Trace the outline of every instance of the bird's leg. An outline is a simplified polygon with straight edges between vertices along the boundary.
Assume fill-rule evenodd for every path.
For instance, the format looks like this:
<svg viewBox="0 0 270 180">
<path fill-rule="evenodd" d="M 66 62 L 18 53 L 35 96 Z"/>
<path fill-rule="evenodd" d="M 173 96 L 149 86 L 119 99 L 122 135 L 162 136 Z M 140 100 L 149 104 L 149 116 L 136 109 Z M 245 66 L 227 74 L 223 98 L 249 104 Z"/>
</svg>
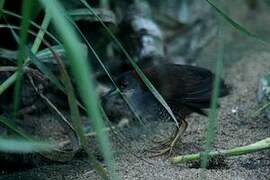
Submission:
<svg viewBox="0 0 270 180">
<path fill-rule="evenodd" d="M 172 150 L 176 143 L 180 136 L 181 137 L 183 135 L 187 127 L 188 123 L 184 120 L 183 119 L 180 127 L 181 128 L 177 128 L 175 132 L 172 135 L 172 136 L 165 140 L 162 140 L 164 141 L 160 143 L 162 143 L 159 147 L 163 149 L 155 150 L 150 150 L 151 152 L 155 152 L 155 154 L 150 156 L 153 157 L 154 157 L 162 155 L 168 152 L 169 152 L 169 156 L 171 154 Z"/>
<path fill-rule="evenodd" d="M 157 153 L 158 153 L 162 150 L 168 148 L 169 145 L 170 147 L 170 143 L 173 142 L 173 141 L 177 135 L 179 129 L 177 126 L 176 129 L 170 136 L 170 137 L 164 139 L 158 140 L 152 140 L 153 144 L 154 143 L 158 145 L 151 148 L 152 149 L 147 149 L 148 152 Z"/>
<path fill-rule="evenodd" d="M 159 145 L 158 147 L 167 145 L 173 140 L 177 133 L 177 131 L 178 127 L 170 136 L 169 138 L 160 139 L 160 140 L 153 139 L 152 142 L 156 144 L 160 144 Z"/>
</svg>

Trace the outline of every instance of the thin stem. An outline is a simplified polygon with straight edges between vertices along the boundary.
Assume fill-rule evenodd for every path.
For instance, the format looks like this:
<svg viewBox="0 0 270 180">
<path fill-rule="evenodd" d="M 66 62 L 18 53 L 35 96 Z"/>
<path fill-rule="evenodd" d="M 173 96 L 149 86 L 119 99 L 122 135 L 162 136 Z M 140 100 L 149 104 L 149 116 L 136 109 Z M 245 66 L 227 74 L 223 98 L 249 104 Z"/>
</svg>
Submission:
<svg viewBox="0 0 270 180">
<path fill-rule="evenodd" d="M 242 155 L 259 151 L 265 150 L 270 148 L 270 138 L 266 138 L 255 143 L 244 146 L 234 148 L 226 150 L 210 151 L 208 155 L 209 155 L 210 158 L 214 158 L 214 157 L 222 155 L 223 156 L 235 156 Z M 200 160 L 201 156 L 202 153 L 195 153 L 197 154 L 192 154 L 181 156 L 176 156 L 170 161 L 174 164 L 177 164 L 187 162 L 189 161 Z"/>
</svg>

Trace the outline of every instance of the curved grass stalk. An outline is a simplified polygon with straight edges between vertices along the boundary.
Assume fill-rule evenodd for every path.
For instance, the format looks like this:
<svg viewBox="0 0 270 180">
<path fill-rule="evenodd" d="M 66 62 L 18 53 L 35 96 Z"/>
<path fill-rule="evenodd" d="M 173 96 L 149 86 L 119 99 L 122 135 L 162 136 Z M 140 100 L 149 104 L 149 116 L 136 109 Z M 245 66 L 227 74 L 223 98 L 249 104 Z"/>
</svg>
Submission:
<svg viewBox="0 0 270 180">
<path fill-rule="evenodd" d="M 270 138 L 266 138 L 255 143 L 244 146 L 234 148 L 226 150 L 210 151 L 209 153 L 209 157 L 212 158 L 216 157 L 217 156 L 235 156 L 244 155 L 250 153 L 252 153 L 268 149 L 270 149 Z M 173 157 L 170 161 L 174 164 L 178 164 L 191 161 L 200 160 L 201 158 L 202 153 L 195 153 L 197 154 L 192 154 L 180 156 Z"/>
</svg>

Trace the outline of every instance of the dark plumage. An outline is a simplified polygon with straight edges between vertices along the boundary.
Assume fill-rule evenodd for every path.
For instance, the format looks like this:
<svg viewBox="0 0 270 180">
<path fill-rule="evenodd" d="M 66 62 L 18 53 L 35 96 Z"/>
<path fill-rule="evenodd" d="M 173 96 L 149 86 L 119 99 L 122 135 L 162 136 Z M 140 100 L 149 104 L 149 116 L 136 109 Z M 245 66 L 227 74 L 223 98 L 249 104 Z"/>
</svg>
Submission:
<svg viewBox="0 0 270 180">
<path fill-rule="evenodd" d="M 209 108 L 212 91 L 212 86 L 214 75 L 213 73 L 206 69 L 194 66 L 185 65 L 167 64 L 161 64 L 163 65 L 154 66 L 142 70 L 146 76 L 163 97 L 166 101 L 170 107 L 179 106 L 185 106 L 192 111 L 196 112 L 200 114 L 205 114 L 202 109 Z M 132 89 L 136 87 L 140 87 L 145 92 L 150 92 L 146 86 L 142 81 L 135 71 L 130 71 L 123 74 L 118 78 L 116 82 L 122 91 L 123 90 L 125 92 Z M 219 97 L 222 97 L 228 95 L 229 89 L 222 79 L 221 81 Z M 133 81 L 136 79 L 138 81 Z"/>
<path fill-rule="evenodd" d="M 209 108 L 211 99 L 214 74 L 206 69 L 194 66 L 170 64 L 161 64 L 159 65 L 150 67 L 142 70 L 143 72 L 153 85 L 159 92 L 168 104 L 174 113 L 181 128 L 175 132 L 170 140 L 165 142 L 167 147 L 166 152 L 173 147 L 178 137 L 180 137 L 185 130 L 187 126 L 185 119 L 186 116 L 194 112 L 204 115 L 206 115 L 204 109 Z M 170 116 L 159 102 L 154 97 L 140 78 L 135 71 L 130 71 L 121 75 L 117 78 L 116 83 L 122 92 L 132 104 L 137 114 L 147 120 L 172 120 Z M 221 79 L 219 98 L 229 94 L 229 89 L 222 79 Z"/>
</svg>

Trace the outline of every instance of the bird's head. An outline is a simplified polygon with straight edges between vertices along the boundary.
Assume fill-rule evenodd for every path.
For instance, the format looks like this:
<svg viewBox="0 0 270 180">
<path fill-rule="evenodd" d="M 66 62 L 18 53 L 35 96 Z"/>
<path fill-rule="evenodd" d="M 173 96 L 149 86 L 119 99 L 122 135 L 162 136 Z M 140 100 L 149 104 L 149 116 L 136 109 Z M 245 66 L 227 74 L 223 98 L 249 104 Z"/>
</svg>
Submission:
<svg viewBox="0 0 270 180">
<path fill-rule="evenodd" d="M 126 72 L 120 75 L 116 80 L 116 84 L 121 91 L 123 92 L 132 91 L 140 86 L 141 80 L 136 73 L 137 72 L 131 71 L 127 71 L 129 72 Z"/>
</svg>

